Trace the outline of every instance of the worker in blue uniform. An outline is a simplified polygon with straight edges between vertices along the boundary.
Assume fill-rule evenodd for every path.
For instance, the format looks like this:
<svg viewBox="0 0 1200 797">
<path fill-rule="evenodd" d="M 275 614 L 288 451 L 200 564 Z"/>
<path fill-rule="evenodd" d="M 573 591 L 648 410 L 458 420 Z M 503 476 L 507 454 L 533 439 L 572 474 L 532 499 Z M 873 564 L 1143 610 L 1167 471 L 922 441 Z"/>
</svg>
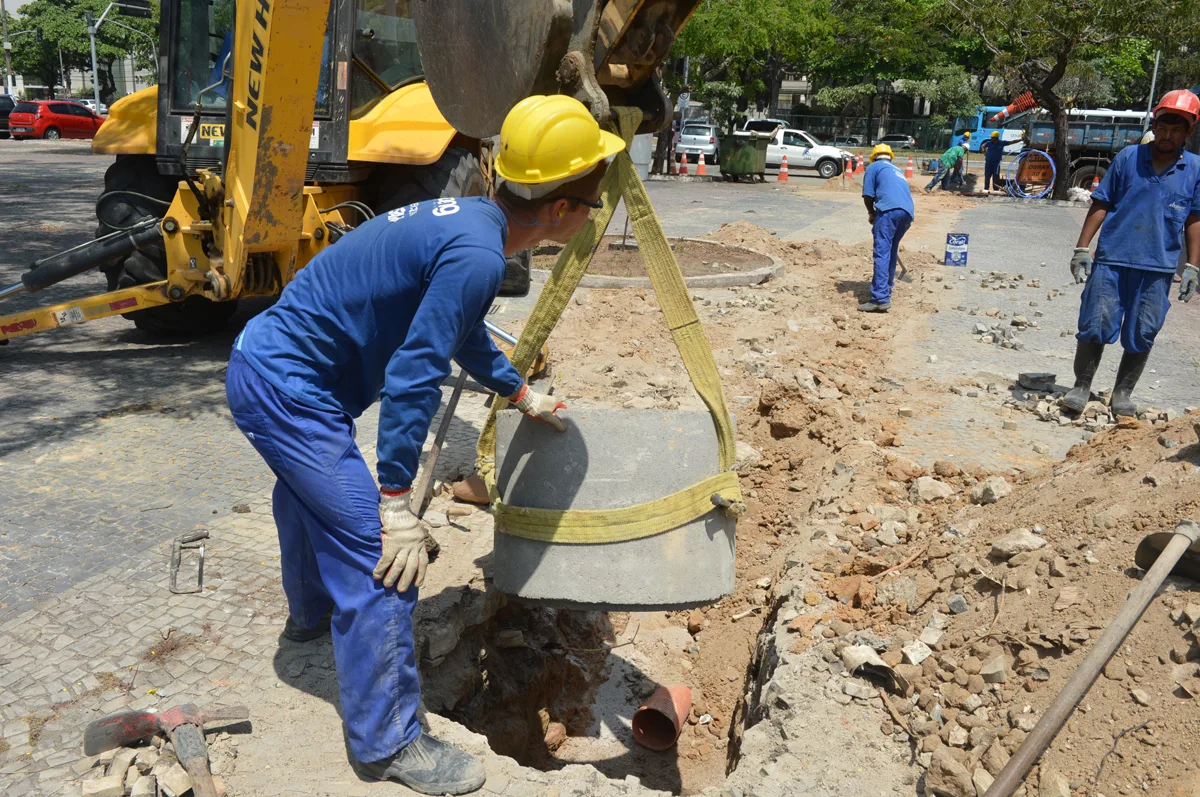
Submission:
<svg viewBox="0 0 1200 797">
<path fill-rule="evenodd" d="M 989 139 L 980 144 L 985 153 L 984 191 L 989 192 L 994 189 L 1001 190 L 999 175 L 1005 148 L 1005 143 L 1001 138 L 1001 131 L 993 131 L 990 135 Z"/>
<path fill-rule="evenodd" d="M 1093 197 L 1069 266 L 1077 283 L 1086 282 L 1082 297 L 1074 362 L 1075 386 L 1064 396 L 1063 405 L 1079 413 L 1091 398 L 1091 385 L 1106 345 L 1120 341 L 1124 351 L 1109 404 L 1115 416 L 1137 416 L 1131 396 L 1169 309 L 1169 293 L 1181 252 L 1181 239 L 1186 238 L 1186 261 L 1179 299 L 1189 302 L 1200 284 L 1196 265 L 1200 260 L 1200 157 L 1183 150 L 1200 114 L 1200 98 L 1185 89 L 1166 93 L 1154 110 L 1153 143 L 1130 145 L 1117 154 Z M 1098 231 L 1099 239 L 1094 260 L 1088 247 Z"/>
<path fill-rule="evenodd" d="M 427 566 L 426 532 L 409 499 L 419 457 L 453 360 L 480 382 L 530 416 L 564 430 L 559 403 L 532 390 L 488 336 L 483 322 L 504 277 L 506 257 L 546 239 L 565 243 L 587 222 L 590 208 L 600 208 L 599 188 L 608 158 L 624 148 L 622 139 L 603 131 L 581 103 L 566 96 L 534 96 L 513 107 L 502 127 L 496 171 L 503 179 L 494 201 L 481 197 L 442 198 L 409 205 L 371 219 L 317 256 L 284 290 L 277 304 L 251 321 L 237 338 L 227 374 L 227 396 L 235 423 L 278 477 L 272 501 L 280 544 L 283 586 L 290 612 L 283 636 L 300 642 L 314 639 L 331 629 L 343 719 L 357 770 L 366 777 L 395 780 L 423 794 L 462 794 L 479 788 L 486 778 L 481 761 L 424 733 L 418 719 L 420 690 L 411 616 Z M 379 401 L 377 485 L 354 439 L 354 418 Z"/>
<path fill-rule="evenodd" d="M 900 241 L 913 222 L 915 212 L 910 187 L 902 172 L 893 162 L 893 152 L 887 144 L 877 144 L 870 155 L 871 163 L 864 173 L 862 194 L 873 233 L 873 276 L 869 300 L 859 305 L 858 310 L 864 312 L 887 312 L 891 306 L 891 294 L 895 279 Z"/>
</svg>

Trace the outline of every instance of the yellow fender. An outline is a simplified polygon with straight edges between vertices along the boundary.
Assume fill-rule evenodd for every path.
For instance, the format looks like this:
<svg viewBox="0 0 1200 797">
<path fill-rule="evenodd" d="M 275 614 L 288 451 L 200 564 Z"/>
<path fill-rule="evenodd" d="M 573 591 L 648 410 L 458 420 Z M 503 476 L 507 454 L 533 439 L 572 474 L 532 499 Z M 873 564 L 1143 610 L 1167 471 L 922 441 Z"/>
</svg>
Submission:
<svg viewBox="0 0 1200 797">
<path fill-rule="evenodd" d="M 437 161 L 449 145 L 456 132 L 439 111 L 426 84 L 422 82 L 400 88 L 382 100 L 364 116 L 349 123 L 348 161 L 413 165 L 426 165 Z M 93 139 L 93 152 L 103 154 L 156 154 L 158 86 L 152 86 L 115 101 L 110 107 L 108 117 Z"/>
<path fill-rule="evenodd" d="M 109 107 L 109 115 L 97 132 L 93 141 L 93 152 L 103 154 L 156 154 L 158 86 L 151 86 L 117 100 Z"/>
<path fill-rule="evenodd" d="M 439 160 L 457 131 L 448 123 L 437 107 L 427 84 L 421 82 L 402 87 L 381 100 L 364 116 L 349 123 L 348 161 L 412 165 L 427 165 Z"/>
</svg>

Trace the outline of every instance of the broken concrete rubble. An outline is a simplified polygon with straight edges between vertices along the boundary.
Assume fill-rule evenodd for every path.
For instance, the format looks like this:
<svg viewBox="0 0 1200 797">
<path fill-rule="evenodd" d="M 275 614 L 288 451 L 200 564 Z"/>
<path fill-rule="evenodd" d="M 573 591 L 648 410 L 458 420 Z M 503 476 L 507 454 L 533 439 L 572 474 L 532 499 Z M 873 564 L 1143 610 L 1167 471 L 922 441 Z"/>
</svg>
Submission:
<svg viewBox="0 0 1200 797">
<path fill-rule="evenodd" d="M 991 476 L 970 489 L 970 500 L 975 504 L 987 505 L 995 503 L 1012 492 L 1012 487 L 1004 478 L 997 476 Z"/>
</svg>

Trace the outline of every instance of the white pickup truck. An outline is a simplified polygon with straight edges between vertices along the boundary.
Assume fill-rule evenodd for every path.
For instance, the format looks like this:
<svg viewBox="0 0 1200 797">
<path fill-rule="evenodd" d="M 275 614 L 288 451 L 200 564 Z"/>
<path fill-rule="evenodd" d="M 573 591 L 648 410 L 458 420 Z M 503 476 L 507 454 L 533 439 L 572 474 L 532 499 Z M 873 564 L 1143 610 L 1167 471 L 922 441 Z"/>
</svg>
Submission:
<svg viewBox="0 0 1200 797">
<path fill-rule="evenodd" d="M 833 177 L 841 173 L 844 160 L 850 154 L 837 147 L 820 144 L 810 135 L 804 131 L 780 126 L 775 127 L 771 124 L 774 120 L 748 120 L 743 129 L 771 133 L 773 128 L 773 137 L 768 146 L 766 158 L 767 169 L 779 169 L 783 156 L 787 156 L 789 170 L 800 168 L 814 170 L 823 178 Z"/>
</svg>

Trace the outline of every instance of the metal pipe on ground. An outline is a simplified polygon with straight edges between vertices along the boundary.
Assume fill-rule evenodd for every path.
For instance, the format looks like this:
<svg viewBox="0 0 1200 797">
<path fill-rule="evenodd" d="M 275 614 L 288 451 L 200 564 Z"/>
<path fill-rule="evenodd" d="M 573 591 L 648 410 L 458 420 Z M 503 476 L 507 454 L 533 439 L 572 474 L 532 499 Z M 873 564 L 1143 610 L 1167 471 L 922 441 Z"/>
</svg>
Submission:
<svg viewBox="0 0 1200 797">
<path fill-rule="evenodd" d="M 1177 575 L 1200 581 L 1200 526 L 1190 520 L 1182 520 L 1173 532 L 1162 532 L 1147 536 L 1138 547 L 1135 562 L 1147 572 L 1093 648 L 1045 713 L 987 790 L 983 797 L 1011 797 L 1033 766 L 1045 751 L 1154 598 L 1168 576 Z"/>
</svg>

